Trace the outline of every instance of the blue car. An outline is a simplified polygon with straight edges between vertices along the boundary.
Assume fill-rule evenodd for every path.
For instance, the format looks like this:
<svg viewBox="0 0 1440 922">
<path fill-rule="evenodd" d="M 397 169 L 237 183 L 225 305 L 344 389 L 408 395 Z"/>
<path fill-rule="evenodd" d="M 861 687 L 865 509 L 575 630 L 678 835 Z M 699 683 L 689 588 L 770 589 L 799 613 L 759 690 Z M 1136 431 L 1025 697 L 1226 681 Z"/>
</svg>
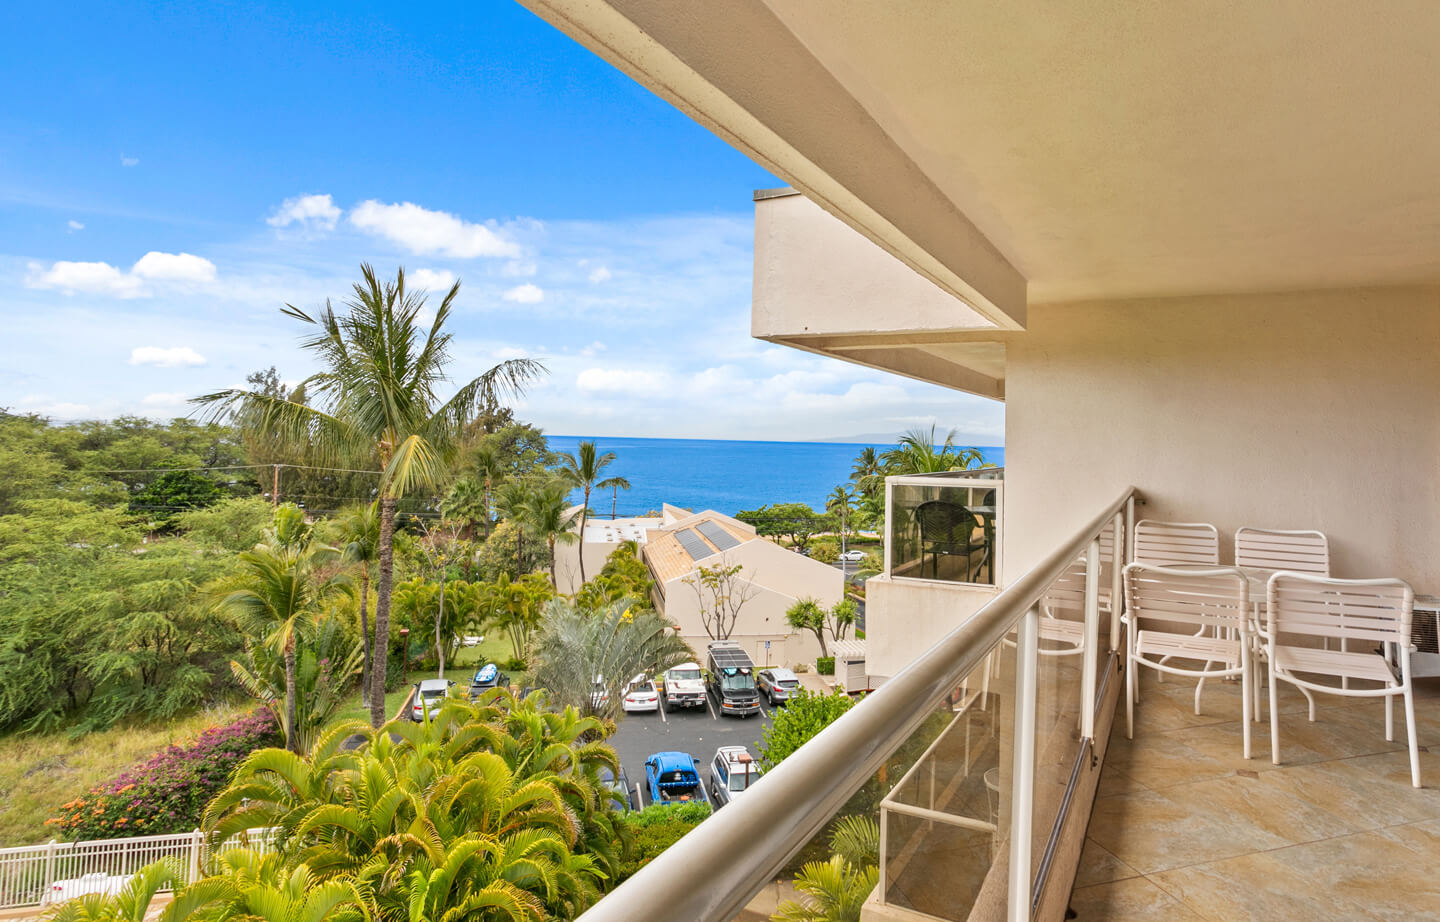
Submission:
<svg viewBox="0 0 1440 922">
<path fill-rule="evenodd" d="M 491 688 L 508 685 L 508 678 L 499 672 L 498 668 L 493 662 L 479 668 L 472 678 L 468 691 L 468 697 L 473 700 Z"/>
<path fill-rule="evenodd" d="M 651 804 L 673 804 L 695 802 L 709 802 L 697 770 L 697 761 L 687 753 L 675 751 L 654 753 L 645 763 L 646 784 Z"/>
</svg>

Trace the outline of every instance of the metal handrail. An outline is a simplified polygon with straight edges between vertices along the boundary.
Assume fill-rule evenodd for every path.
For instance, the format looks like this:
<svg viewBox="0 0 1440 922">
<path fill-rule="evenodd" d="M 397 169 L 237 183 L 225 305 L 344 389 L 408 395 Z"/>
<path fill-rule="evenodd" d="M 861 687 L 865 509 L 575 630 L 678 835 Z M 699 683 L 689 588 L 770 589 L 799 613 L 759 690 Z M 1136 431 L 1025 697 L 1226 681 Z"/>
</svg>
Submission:
<svg viewBox="0 0 1440 922">
<path fill-rule="evenodd" d="M 936 706 L 1034 605 L 1070 565 L 1125 508 L 1135 489 L 1129 486 L 1084 527 L 902 671 L 787 758 L 741 798 L 686 835 L 578 918 L 578 922 L 632 922 L 637 919 L 726 922 L 736 915 L 918 728 Z"/>
</svg>

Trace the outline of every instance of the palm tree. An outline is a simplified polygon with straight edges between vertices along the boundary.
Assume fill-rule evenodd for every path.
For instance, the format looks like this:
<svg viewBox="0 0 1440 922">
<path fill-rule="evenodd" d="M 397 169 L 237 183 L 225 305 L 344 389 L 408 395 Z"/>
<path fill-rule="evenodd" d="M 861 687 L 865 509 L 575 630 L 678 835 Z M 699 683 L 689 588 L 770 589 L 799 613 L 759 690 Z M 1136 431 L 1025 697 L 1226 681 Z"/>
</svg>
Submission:
<svg viewBox="0 0 1440 922">
<path fill-rule="evenodd" d="M 483 586 L 479 606 L 486 620 L 509 634 L 514 657 L 522 661 L 528 658 L 531 637 L 544 603 L 553 597 L 553 590 L 540 574 L 528 574 L 512 581 L 507 573 L 501 573 L 496 580 Z"/>
<path fill-rule="evenodd" d="M 562 453 L 560 460 L 560 474 L 572 487 L 583 490 L 579 532 L 583 537 L 592 489 L 629 489 L 630 485 L 624 478 L 616 477 L 601 479 L 604 469 L 616 460 L 615 452 L 598 453 L 595 441 L 579 441 L 577 455 Z M 579 555 L 579 570 L 581 584 L 585 582 L 583 550 Z"/>
<path fill-rule="evenodd" d="M 379 501 L 350 510 L 340 522 L 340 538 L 343 543 L 342 554 L 344 562 L 358 567 L 360 572 L 359 618 L 361 630 L 363 654 L 362 685 L 362 705 L 369 708 L 371 691 L 371 664 L 373 642 L 367 618 L 368 600 L 372 566 L 378 555 L 380 527 Z"/>
<path fill-rule="evenodd" d="M 294 658 L 295 735 L 298 748 L 304 751 L 312 745 L 320 729 L 342 707 L 351 703 L 346 693 L 351 679 L 361 672 L 363 646 L 357 641 L 352 643 L 339 615 L 333 610 L 319 618 L 303 645 L 297 646 Z M 286 664 L 283 655 L 264 643 L 248 646 L 241 658 L 230 661 L 232 674 L 243 689 L 272 713 L 278 726 L 285 726 Z"/>
<path fill-rule="evenodd" d="M 841 528 L 841 552 L 845 552 L 850 514 L 854 511 L 855 495 L 846 485 L 836 485 L 827 498 L 826 503 L 826 511 L 839 516 Z"/>
<path fill-rule="evenodd" d="M 490 518 L 491 498 L 496 487 L 505 475 L 504 461 L 494 445 L 483 441 L 472 451 L 470 464 L 472 473 L 481 485 L 484 529 L 487 539 L 490 532 Z"/>
<path fill-rule="evenodd" d="M 674 630 L 671 622 L 652 611 L 626 601 L 612 603 L 596 611 L 588 611 L 562 599 L 554 599 L 546 607 L 543 631 L 536 646 L 535 682 L 553 695 L 556 703 L 575 707 L 578 711 L 610 721 L 619 716 L 624 692 L 633 676 L 641 673 L 654 675 L 694 658 L 694 652 Z M 597 675 L 604 686 L 604 694 L 598 694 L 595 685 Z"/>
<path fill-rule="evenodd" d="M 855 867 L 836 853 L 827 862 L 807 862 L 794 882 L 795 889 L 801 894 L 800 899 L 783 901 L 772 918 L 778 922 L 860 922 L 862 905 L 878 883 L 878 866 Z"/>
<path fill-rule="evenodd" d="M 462 535 L 467 541 L 474 538 L 477 524 L 488 524 L 488 497 L 487 490 L 478 479 L 467 474 L 456 479 L 451 485 L 440 505 L 440 510 L 444 518 L 459 521 L 463 526 Z"/>
<path fill-rule="evenodd" d="M 885 471 L 885 466 L 880 454 L 874 446 L 865 446 L 855 460 L 850 479 L 855 482 L 857 487 L 863 494 L 868 495 L 875 493 L 883 482 Z"/>
<path fill-rule="evenodd" d="M 296 685 L 296 646 L 299 639 L 310 632 L 316 616 L 330 597 L 349 589 L 348 580 L 341 574 L 326 575 L 326 565 L 339 555 L 333 548 L 306 545 L 300 547 L 262 546 L 238 556 L 241 573 L 224 585 L 235 586 L 219 598 L 217 607 L 235 618 L 242 631 L 253 637 L 260 637 L 284 658 L 284 713 L 281 721 L 287 748 L 298 752 L 299 742 Z"/>
<path fill-rule="evenodd" d="M 448 477 L 448 466 L 469 424 L 481 408 L 522 392 L 545 368 L 529 358 L 504 361 L 464 385 L 443 403 L 437 390 L 446 380 L 451 334 L 442 332 L 460 288 L 458 280 L 443 299 L 427 333 L 418 320 L 427 303 L 425 292 L 407 290 L 403 267 L 392 281 L 382 282 L 368 264 L 361 264 L 362 277 L 340 315 L 329 304 L 315 317 L 287 303 L 282 313 L 319 329 L 301 342 L 324 369 L 301 382 L 314 406 L 292 402 L 254 390 L 230 389 L 194 398 L 217 415 L 231 415 L 242 429 L 274 434 L 295 445 L 305 445 L 317 463 L 339 466 L 341 462 L 379 464 L 381 525 L 379 537 L 375 651 L 372 671 L 371 720 L 377 727 L 385 721 L 384 693 L 393 573 L 393 542 L 396 506 L 400 497 L 436 487 Z"/>
<path fill-rule="evenodd" d="M 375 917 L 373 898 L 351 876 L 323 880 L 303 861 L 288 868 L 282 856 L 274 853 L 262 853 L 246 848 L 234 848 L 216 856 L 219 873 L 194 883 L 179 892 L 161 917 L 163 921 L 199 918 L 247 919 L 281 921 L 322 920 L 329 922 L 366 922 Z"/>
<path fill-rule="evenodd" d="M 150 905 L 159 890 L 178 886 L 183 877 L 173 860 L 156 862 L 142 868 L 114 894 L 89 893 L 67 901 L 45 915 L 46 922 L 144 922 L 150 910 Z M 186 915 L 177 913 L 168 908 L 158 917 L 164 921 L 184 919 Z"/>
<path fill-rule="evenodd" d="M 528 493 L 521 507 L 521 518 L 522 530 L 528 530 L 531 536 L 547 543 L 551 586 L 558 592 L 555 549 L 557 543 L 575 543 L 580 539 L 572 528 L 580 514 L 572 510 L 568 502 L 569 485 L 565 480 L 557 478 L 537 484 Z"/>
<path fill-rule="evenodd" d="M 495 503 L 497 510 L 502 517 L 516 526 L 516 578 L 524 577 L 524 537 L 527 530 L 525 523 L 530 496 L 530 492 L 525 483 L 518 480 L 509 480 L 500 485 L 495 494 Z"/>
<path fill-rule="evenodd" d="M 892 473 L 904 475 L 969 470 L 984 464 L 983 454 L 977 449 L 955 447 L 956 431 L 951 429 L 946 435 L 943 444 L 937 444 L 936 426 L 932 425 L 928 433 L 918 426 L 902 436 L 897 447 L 884 453 L 883 458 L 887 467 Z"/>
</svg>

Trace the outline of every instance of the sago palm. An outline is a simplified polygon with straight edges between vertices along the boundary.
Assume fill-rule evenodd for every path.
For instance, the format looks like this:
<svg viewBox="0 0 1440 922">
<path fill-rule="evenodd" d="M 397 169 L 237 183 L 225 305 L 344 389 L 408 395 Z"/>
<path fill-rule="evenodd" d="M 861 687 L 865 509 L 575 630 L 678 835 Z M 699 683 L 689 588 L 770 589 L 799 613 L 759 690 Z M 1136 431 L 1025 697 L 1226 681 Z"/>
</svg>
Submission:
<svg viewBox="0 0 1440 922">
<path fill-rule="evenodd" d="M 327 565 L 338 555 L 333 548 L 309 545 L 300 549 L 263 545 L 239 555 L 240 572 L 224 584 L 226 591 L 218 598 L 217 607 L 234 618 L 244 634 L 260 638 L 283 656 L 285 677 L 284 710 L 281 720 L 287 748 L 298 752 L 299 732 L 296 705 L 296 647 L 299 640 L 310 631 L 316 617 L 330 598 L 349 589 L 348 579 L 341 574 L 331 574 Z"/>
<path fill-rule="evenodd" d="M 581 490 L 583 494 L 579 531 L 582 536 L 586 525 L 592 489 L 629 488 L 629 482 L 617 477 L 602 479 L 604 469 L 616 460 L 616 454 L 612 452 L 599 453 L 594 441 L 579 441 L 576 454 L 562 453 L 560 460 L 560 471 L 563 478 L 573 487 Z M 579 571 L 581 584 L 585 582 L 583 551 L 579 556 Z"/>
<path fill-rule="evenodd" d="M 159 890 L 177 887 L 184 879 L 177 865 L 172 861 L 160 861 L 143 867 L 114 894 L 89 893 L 65 902 L 43 915 L 45 922 L 144 922 L 150 912 L 150 905 Z M 166 921 L 186 918 L 168 909 L 158 917 Z"/>
<path fill-rule="evenodd" d="M 368 622 L 368 603 L 372 568 L 378 556 L 380 528 L 379 501 L 349 510 L 342 518 L 340 524 L 340 537 L 344 562 L 360 570 L 359 616 L 363 654 L 362 679 L 362 705 L 368 707 L 370 703 L 371 685 L 371 660 L 373 653 L 373 641 Z"/>
<path fill-rule="evenodd" d="M 369 265 L 361 265 L 362 278 L 339 314 L 328 302 L 315 316 L 288 304 L 282 313 L 317 329 L 300 342 L 323 369 L 301 383 L 314 405 L 299 404 L 253 390 L 230 389 L 194 399 L 218 415 L 230 415 L 241 429 L 272 434 L 290 444 L 306 446 L 308 454 L 319 465 L 376 464 L 380 469 L 380 515 L 375 644 L 372 668 L 371 717 L 374 726 L 384 723 L 384 694 L 393 571 L 393 537 L 398 499 L 419 491 L 436 489 L 445 480 L 467 427 L 481 409 L 521 393 L 545 368 L 531 359 L 505 360 L 459 388 L 448 400 L 438 393 L 447 380 L 451 334 L 443 332 L 459 290 L 458 280 L 442 300 L 427 331 L 419 320 L 427 302 L 424 290 L 407 290 L 403 268 L 392 281 L 381 281 Z"/>
<path fill-rule="evenodd" d="M 805 864 L 793 883 L 801 898 L 783 902 L 771 918 L 777 922 L 860 922 L 862 905 L 878 883 L 878 868 L 873 865 L 856 868 L 837 853 L 825 862 L 812 862 Z"/>
</svg>

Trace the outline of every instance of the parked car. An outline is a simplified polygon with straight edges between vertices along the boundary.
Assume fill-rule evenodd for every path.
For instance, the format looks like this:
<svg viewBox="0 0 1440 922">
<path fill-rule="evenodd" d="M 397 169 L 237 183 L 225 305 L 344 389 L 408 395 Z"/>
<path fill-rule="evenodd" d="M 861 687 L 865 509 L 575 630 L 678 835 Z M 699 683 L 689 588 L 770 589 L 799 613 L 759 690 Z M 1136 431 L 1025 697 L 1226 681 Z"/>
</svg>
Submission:
<svg viewBox="0 0 1440 922">
<path fill-rule="evenodd" d="M 700 780 L 697 768 L 699 762 L 687 753 L 675 751 L 657 752 L 648 758 L 645 765 L 647 791 L 652 804 L 672 804 L 708 801 L 705 789 Z"/>
<path fill-rule="evenodd" d="M 762 773 L 759 765 L 745 746 L 723 746 L 718 749 L 710 767 L 710 792 L 712 804 L 717 809 L 729 803 L 749 789 Z"/>
<path fill-rule="evenodd" d="M 411 719 L 417 722 L 423 722 L 428 714 L 435 714 L 454 683 L 448 679 L 426 679 L 414 685 L 414 691 L 412 696 Z"/>
<path fill-rule="evenodd" d="M 710 690 L 718 702 L 718 713 L 722 716 L 748 717 L 761 712 L 760 695 L 755 686 L 753 662 L 736 641 L 711 641 L 707 647 Z"/>
<path fill-rule="evenodd" d="M 849 562 L 860 562 L 864 560 L 865 554 L 862 550 L 852 549 L 841 553 L 838 557 L 839 560 Z"/>
<path fill-rule="evenodd" d="M 789 668 L 778 667 L 762 670 L 757 675 L 757 687 L 762 695 L 764 695 L 772 707 L 787 702 L 791 696 L 799 690 L 800 684 L 797 675 Z"/>
<path fill-rule="evenodd" d="M 638 808 L 635 799 L 634 790 L 622 765 L 619 770 L 618 778 L 607 768 L 603 767 L 599 770 L 600 782 L 615 792 L 618 802 L 622 811 L 627 812 Z"/>
<path fill-rule="evenodd" d="M 665 672 L 661 684 L 661 692 L 665 709 L 671 711 L 678 707 L 705 707 L 706 692 L 701 669 L 698 663 L 689 662 L 677 666 Z"/>
<path fill-rule="evenodd" d="M 499 672 L 497 664 L 487 663 L 476 671 L 471 680 L 468 691 L 468 697 L 472 700 L 478 697 L 487 690 L 498 687 L 508 687 L 510 678 Z"/>
<path fill-rule="evenodd" d="M 642 674 L 634 677 L 631 681 L 627 689 L 622 702 L 622 709 L 626 712 L 657 712 L 659 707 L 659 698 L 655 683 Z"/>
</svg>

